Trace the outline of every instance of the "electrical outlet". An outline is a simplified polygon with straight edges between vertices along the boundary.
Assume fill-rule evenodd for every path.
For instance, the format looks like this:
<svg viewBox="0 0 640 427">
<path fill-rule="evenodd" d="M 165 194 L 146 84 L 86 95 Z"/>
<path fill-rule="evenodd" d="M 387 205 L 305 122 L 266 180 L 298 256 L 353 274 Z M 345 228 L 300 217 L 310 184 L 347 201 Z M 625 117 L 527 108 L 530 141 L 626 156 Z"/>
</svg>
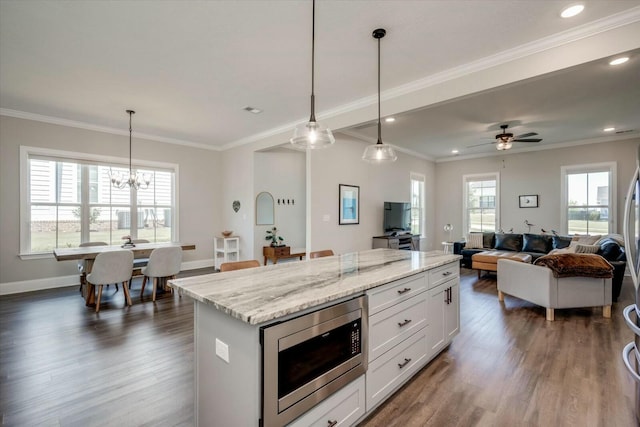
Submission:
<svg viewBox="0 0 640 427">
<path fill-rule="evenodd" d="M 325 214 L 324 216 L 323 214 L 322 220 L 325 222 L 329 222 L 330 220 L 330 216 L 329 214 Z"/>
<path fill-rule="evenodd" d="M 217 338 L 215 342 L 216 346 L 216 355 L 227 363 L 229 363 L 229 349 L 228 345 Z"/>
</svg>

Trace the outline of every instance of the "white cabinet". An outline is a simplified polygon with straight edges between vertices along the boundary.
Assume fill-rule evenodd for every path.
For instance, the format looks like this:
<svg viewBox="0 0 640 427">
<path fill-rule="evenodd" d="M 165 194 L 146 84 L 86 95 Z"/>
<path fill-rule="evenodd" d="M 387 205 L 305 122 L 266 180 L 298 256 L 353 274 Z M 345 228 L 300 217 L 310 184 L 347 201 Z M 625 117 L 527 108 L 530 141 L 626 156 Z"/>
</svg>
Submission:
<svg viewBox="0 0 640 427">
<path fill-rule="evenodd" d="M 458 334 L 460 321 L 459 312 L 459 279 L 456 277 L 430 289 L 428 293 L 428 316 L 427 316 L 429 327 L 428 345 L 430 355 L 434 355 L 449 344 L 454 336 Z"/>
<path fill-rule="evenodd" d="M 369 322 L 368 335 L 368 356 L 369 364 L 366 376 L 366 394 L 367 412 L 372 409 L 398 388 L 426 362 L 428 345 L 426 328 L 427 324 L 428 296 L 427 290 L 428 276 L 423 272 L 368 291 Z"/>
<path fill-rule="evenodd" d="M 352 425 L 365 414 L 365 377 L 363 375 L 346 386 L 322 402 L 288 425 L 290 427 L 325 427 L 330 426 L 335 427 Z"/>
<path fill-rule="evenodd" d="M 215 268 L 219 269 L 221 263 L 233 261 L 239 261 L 239 254 L 240 250 L 239 245 L 239 237 L 214 237 L 214 258 Z"/>
</svg>

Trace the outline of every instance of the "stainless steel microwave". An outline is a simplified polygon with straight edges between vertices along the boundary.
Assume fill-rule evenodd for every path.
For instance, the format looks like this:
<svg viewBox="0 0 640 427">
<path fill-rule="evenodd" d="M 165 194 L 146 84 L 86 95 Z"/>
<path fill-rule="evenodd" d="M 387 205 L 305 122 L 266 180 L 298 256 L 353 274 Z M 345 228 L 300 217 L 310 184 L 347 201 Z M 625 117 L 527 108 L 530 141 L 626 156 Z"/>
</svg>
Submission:
<svg viewBox="0 0 640 427">
<path fill-rule="evenodd" d="M 366 297 L 363 296 L 273 325 L 261 328 L 262 358 L 262 423 L 263 427 L 282 426 L 292 421 L 338 390 L 366 372 L 367 364 L 367 312 Z"/>
</svg>

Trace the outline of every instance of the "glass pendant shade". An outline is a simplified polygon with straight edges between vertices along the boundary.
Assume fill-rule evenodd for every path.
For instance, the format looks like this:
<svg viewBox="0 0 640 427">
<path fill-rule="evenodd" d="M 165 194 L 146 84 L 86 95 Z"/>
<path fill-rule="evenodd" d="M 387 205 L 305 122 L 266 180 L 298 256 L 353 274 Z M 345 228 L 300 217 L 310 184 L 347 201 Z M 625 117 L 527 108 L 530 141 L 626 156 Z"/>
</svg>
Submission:
<svg viewBox="0 0 640 427">
<path fill-rule="evenodd" d="M 335 139 L 330 129 L 324 125 L 317 122 L 315 116 L 315 99 L 314 88 L 315 76 L 314 72 L 315 56 L 315 0 L 312 1 L 312 60 L 311 67 L 312 71 L 311 76 L 311 114 L 308 122 L 296 126 L 293 136 L 289 141 L 294 147 L 304 149 L 317 149 L 327 147 L 335 143 Z"/>
<path fill-rule="evenodd" d="M 388 144 L 382 143 L 381 130 L 381 125 L 380 76 L 380 41 L 386 34 L 386 30 L 381 28 L 380 28 L 373 31 L 373 37 L 378 40 L 378 119 L 377 126 L 378 136 L 377 143 L 366 147 L 362 157 L 364 161 L 375 164 L 397 161 L 397 156 L 393 148 Z"/>
<path fill-rule="evenodd" d="M 397 160 L 397 156 L 391 145 L 382 143 L 382 142 L 367 146 L 362 157 L 363 160 L 373 164 L 379 163 L 392 162 Z"/>
<path fill-rule="evenodd" d="M 296 126 L 293 137 L 290 140 L 291 144 L 302 149 L 318 149 L 327 147 L 335 143 L 335 139 L 330 129 L 324 125 L 315 121 L 310 121 Z"/>
</svg>

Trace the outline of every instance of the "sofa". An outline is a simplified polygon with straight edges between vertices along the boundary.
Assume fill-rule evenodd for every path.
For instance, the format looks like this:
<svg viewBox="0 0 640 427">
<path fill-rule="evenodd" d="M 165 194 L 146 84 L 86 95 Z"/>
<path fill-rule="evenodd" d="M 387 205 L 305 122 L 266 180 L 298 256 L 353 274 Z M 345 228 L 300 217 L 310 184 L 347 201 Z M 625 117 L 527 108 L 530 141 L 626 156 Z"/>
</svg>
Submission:
<svg viewBox="0 0 640 427">
<path fill-rule="evenodd" d="M 504 302 L 504 294 L 528 301 L 546 308 L 546 317 L 547 321 L 553 321 L 555 309 L 587 307 L 602 307 L 602 315 L 606 318 L 611 318 L 612 290 L 612 277 L 586 277 L 582 276 L 564 277 L 555 277 L 551 269 L 544 266 L 529 264 L 507 260 L 499 260 L 497 283 L 499 301 Z M 596 255 L 587 254 L 588 258 Z M 601 258 L 600 263 L 606 264 Z"/>
<path fill-rule="evenodd" d="M 454 253 L 462 256 L 461 267 L 472 268 L 472 256 L 477 253 L 488 251 L 513 251 L 530 255 L 533 263 L 537 259 L 556 249 L 565 249 L 570 247 L 575 240 L 577 236 L 570 236 L 524 233 L 505 233 L 483 232 L 482 237 L 482 247 L 476 247 L 468 248 L 465 241 L 454 242 Z M 612 236 L 605 236 L 600 238 L 595 242 L 599 247 L 596 253 L 608 261 L 614 268 L 614 275 L 612 281 L 612 298 L 615 302 L 619 296 L 626 267 L 626 256 L 624 248 L 619 242 L 619 238 Z"/>
</svg>

